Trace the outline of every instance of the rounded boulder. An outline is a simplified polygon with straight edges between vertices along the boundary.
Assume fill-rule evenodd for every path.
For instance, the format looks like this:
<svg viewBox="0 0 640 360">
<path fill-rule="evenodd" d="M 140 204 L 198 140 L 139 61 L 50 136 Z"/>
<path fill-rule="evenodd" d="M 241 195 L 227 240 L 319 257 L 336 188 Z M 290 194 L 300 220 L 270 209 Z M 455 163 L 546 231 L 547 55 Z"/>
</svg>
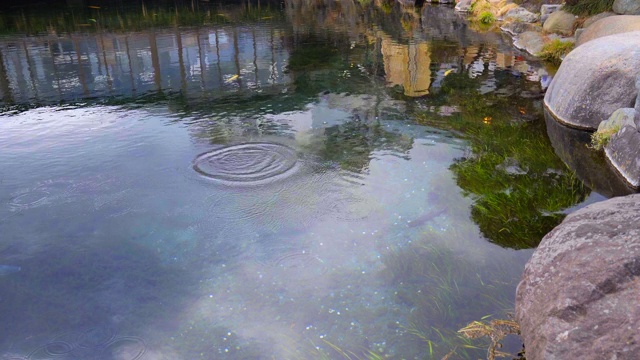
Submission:
<svg viewBox="0 0 640 360">
<path fill-rule="evenodd" d="M 516 318 L 520 325 L 526 349 L 527 360 L 560 359 L 608 359 L 631 360 L 640 359 L 640 308 L 638 304 L 640 286 L 640 193 L 593 204 L 567 216 L 563 222 L 545 236 L 527 264 L 516 294 Z"/>
<path fill-rule="evenodd" d="M 620 108 L 630 108 L 634 107 L 638 93 L 635 84 L 637 78 L 640 74 L 640 31 L 625 33 L 602 37 L 583 44 L 575 49 L 566 56 L 551 83 L 544 98 L 545 105 L 554 118 L 564 124 L 579 129 L 596 130 L 601 121 L 608 119 L 613 112 Z"/>
<path fill-rule="evenodd" d="M 576 22 L 576 16 L 565 11 L 559 10 L 549 15 L 543 25 L 543 30 L 548 33 L 555 33 L 563 35 L 571 35 L 574 30 L 574 26 Z"/>
<path fill-rule="evenodd" d="M 601 37 L 623 33 L 636 31 L 640 31 L 640 16 L 624 15 L 619 15 L 617 16 L 607 16 L 592 23 L 583 31 L 577 41 L 576 46 L 580 45 Z"/>
</svg>

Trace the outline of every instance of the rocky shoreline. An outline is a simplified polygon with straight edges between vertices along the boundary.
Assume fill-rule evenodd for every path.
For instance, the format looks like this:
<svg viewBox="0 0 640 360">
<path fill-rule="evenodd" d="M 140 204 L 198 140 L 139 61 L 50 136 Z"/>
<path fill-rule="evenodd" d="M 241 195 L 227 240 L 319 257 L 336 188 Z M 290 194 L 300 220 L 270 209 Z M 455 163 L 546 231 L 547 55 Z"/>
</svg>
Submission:
<svg viewBox="0 0 640 360">
<path fill-rule="evenodd" d="M 544 238 L 527 264 L 516 294 L 516 319 L 520 325 L 528 359 L 640 359 L 640 220 L 640 194 L 616 197 L 588 206 L 570 215 Z M 535 56 L 542 56 L 548 47 L 565 47 L 570 50 L 559 55 L 560 66 L 545 94 L 544 103 L 547 119 L 556 128 L 578 129 L 585 134 L 592 132 L 592 145 L 604 150 L 604 157 L 629 189 L 637 192 L 640 188 L 640 0 L 614 0 L 611 11 L 580 18 L 563 10 L 560 4 L 542 4 L 538 14 L 504 0 L 498 3 L 493 0 L 459 0 L 456 11 L 469 13 L 472 20 L 486 18 L 489 10 L 500 23 L 500 29 L 513 37 L 514 46 Z M 484 2 L 484 12 L 481 16 L 476 7 Z M 583 172 L 595 169 L 578 169 Z"/>
</svg>

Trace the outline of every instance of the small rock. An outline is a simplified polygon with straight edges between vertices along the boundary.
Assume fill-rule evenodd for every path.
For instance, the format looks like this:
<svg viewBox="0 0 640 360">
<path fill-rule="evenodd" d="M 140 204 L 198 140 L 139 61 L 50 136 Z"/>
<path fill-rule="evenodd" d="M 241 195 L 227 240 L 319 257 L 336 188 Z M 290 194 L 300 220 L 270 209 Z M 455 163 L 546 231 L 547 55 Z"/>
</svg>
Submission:
<svg viewBox="0 0 640 360">
<path fill-rule="evenodd" d="M 580 29 L 576 29 L 574 36 L 576 40 L 576 43 L 580 37 L 583 33 L 585 29 L 581 28 Z"/>
<path fill-rule="evenodd" d="M 540 20 L 543 25 L 549 15 L 561 9 L 563 5 L 551 4 L 543 4 L 541 7 L 540 12 L 541 16 Z"/>
<path fill-rule="evenodd" d="M 501 26 L 500 29 L 505 32 L 511 35 L 512 37 L 528 31 L 535 31 L 540 29 L 536 24 L 520 22 L 508 22 Z"/>
<path fill-rule="evenodd" d="M 613 4 L 613 11 L 618 14 L 625 15 L 640 15 L 640 0 L 615 0 Z"/>
<path fill-rule="evenodd" d="M 532 31 L 528 31 L 518 35 L 515 39 L 514 46 L 519 49 L 524 50 L 533 55 L 538 54 L 542 49 L 544 44 L 544 40 L 542 36 L 539 32 Z"/>
<path fill-rule="evenodd" d="M 455 11 L 462 12 L 467 12 L 469 11 L 472 4 L 473 0 L 461 0 L 456 4 L 455 9 Z"/>
<path fill-rule="evenodd" d="M 543 26 L 543 30 L 548 33 L 556 33 L 564 35 L 572 35 L 576 21 L 576 16 L 565 11 L 559 10 L 549 15 Z"/>
<path fill-rule="evenodd" d="M 536 22 L 539 18 L 538 15 L 531 12 L 521 7 L 517 7 L 507 12 L 504 17 L 504 20 L 518 21 L 530 23 Z"/>
<path fill-rule="evenodd" d="M 619 129 L 625 126 L 631 126 L 636 127 L 635 122 L 634 124 L 635 110 L 632 108 L 622 108 L 613 112 L 613 114 L 607 120 L 603 120 L 599 125 L 597 129 L 598 132 L 603 132 L 617 127 Z"/>
<path fill-rule="evenodd" d="M 605 147 L 605 154 L 611 163 L 625 179 L 629 184 L 635 188 L 640 187 L 640 135 L 634 123 L 633 127 L 629 125 L 623 127 L 615 134 L 611 138 Z M 640 256 L 638 260 L 640 263 Z"/>
<path fill-rule="evenodd" d="M 603 12 L 590 17 L 585 20 L 582 26 L 583 28 L 587 28 L 596 22 L 607 17 L 614 16 L 618 15 L 612 12 Z"/>
</svg>

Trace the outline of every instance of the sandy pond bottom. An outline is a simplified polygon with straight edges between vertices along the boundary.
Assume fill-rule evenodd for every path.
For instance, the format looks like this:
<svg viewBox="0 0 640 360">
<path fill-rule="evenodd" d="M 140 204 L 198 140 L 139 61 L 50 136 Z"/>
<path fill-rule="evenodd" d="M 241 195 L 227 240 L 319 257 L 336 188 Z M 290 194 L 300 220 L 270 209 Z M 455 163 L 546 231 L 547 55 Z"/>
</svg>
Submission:
<svg viewBox="0 0 640 360">
<path fill-rule="evenodd" d="M 41 108 L 2 118 L 0 122 L 0 224 L 1 228 L 0 264 L 21 267 L 21 271 L 0 275 L 0 359 L 290 359 L 345 358 L 341 353 L 363 357 L 372 352 L 394 359 L 415 359 L 445 354 L 459 346 L 464 357 L 481 357 L 484 351 L 465 348 L 453 332 L 471 321 L 492 314 L 501 318 L 511 309 L 516 283 L 531 252 L 506 250 L 484 240 L 470 217 L 470 199 L 462 194 L 448 168 L 456 158 L 464 155 L 465 143 L 446 133 L 400 120 L 381 120 L 378 126 L 363 123 L 355 127 L 373 146 L 364 150 L 355 145 L 349 158 L 331 153 L 331 128 L 313 125 L 312 114 L 325 104 L 316 103 L 301 111 L 265 118 L 276 131 L 246 136 L 242 122 L 230 123 L 226 143 L 212 143 L 197 118 L 178 121 L 163 107 L 133 110 L 114 107 Z M 342 120 L 330 125 L 344 129 L 353 119 L 344 111 Z"/>
</svg>

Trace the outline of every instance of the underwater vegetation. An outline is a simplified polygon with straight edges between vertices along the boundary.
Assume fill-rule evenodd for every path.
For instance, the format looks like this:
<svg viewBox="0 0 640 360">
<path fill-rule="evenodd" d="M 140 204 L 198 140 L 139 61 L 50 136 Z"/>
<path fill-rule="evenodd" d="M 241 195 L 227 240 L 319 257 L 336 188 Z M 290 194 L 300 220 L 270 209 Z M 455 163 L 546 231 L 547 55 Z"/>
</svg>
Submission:
<svg viewBox="0 0 640 360">
<path fill-rule="evenodd" d="M 453 104 L 459 104 L 460 112 L 450 117 L 439 117 L 433 114 L 424 114 L 421 121 L 437 127 L 443 127 L 460 133 L 469 143 L 469 154 L 455 161 L 451 167 L 459 186 L 475 200 L 471 216 L 487 239 L 504 247 L 519 249 L 535 247 L 546 233 L 561 222 L 565 216 L 561 211 L 584 200 L 590 192 L 555 154 L 546 135 L 541 110 L 533 107 L 530 100 L 524 99 L 515 94 L 502 97 L 493 93 L 483 94 L 471 88 L 472 82 L 465 74 L 452 74 L 445 79 L 439 101 L 445 98 Z"/>
<path fill-rule="evenodd" d="M 422 240 L 400 248 L 392 248 L 383 254 L 384 270 L 385 279 L 395 287 L 396 302 L 412 307 L 407 325 L 400 325 L 402 331 L 423 345 L 425 358 L 434 359 L 455 355 L 454 358 L 475 359 L 494 343 L 498 343 L 507 333 L 490 340 L 467 336 L 459 330 L 474 319 L 505 318 L 509 310 L 513 308 L 512 290 L 515 285 L 508 275 L 513 267 L 522 266 L 517 264 L 477 263 L 460 254 L 455 253 L 443 245 L 448 237 L 460 235 L 455 232 L 444 234 L 431 231 L 424 234 Z M 481 309 L 500 309 L 494 314 L 483 313 Z"/>
</svg>

